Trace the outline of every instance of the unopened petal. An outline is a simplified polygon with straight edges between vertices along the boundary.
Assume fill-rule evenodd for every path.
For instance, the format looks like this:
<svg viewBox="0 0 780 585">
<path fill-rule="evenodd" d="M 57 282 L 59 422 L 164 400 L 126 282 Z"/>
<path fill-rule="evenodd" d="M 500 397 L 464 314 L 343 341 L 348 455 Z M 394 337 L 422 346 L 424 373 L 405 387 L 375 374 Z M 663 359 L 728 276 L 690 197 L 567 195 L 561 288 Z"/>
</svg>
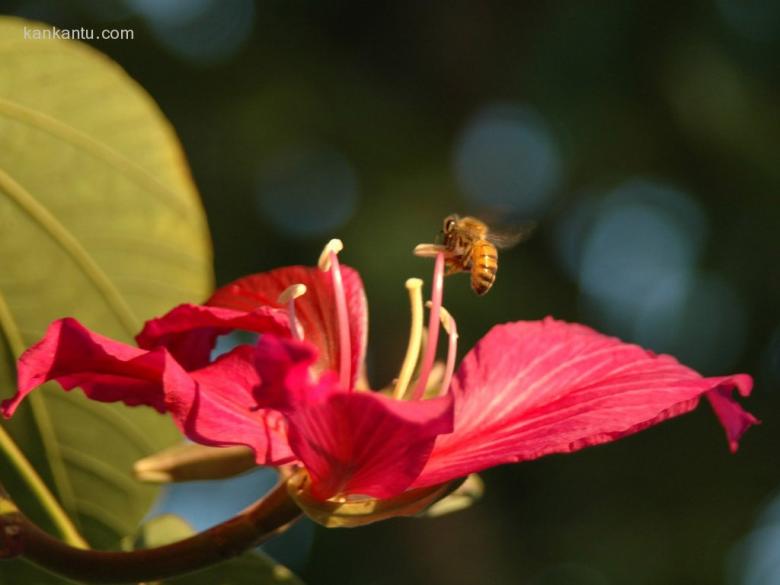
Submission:
<svg viewBox="0 0 780 585">
<path fill-rule="evenodd" d="M 218 448 L 186 442 L 168 448 L 136 461 L 133 467 L 134 475 L 138 480 L 153 483 L 165 483 L 202 480 L 220 479 L 234 476 L 256 467 L 255 455 L 252 450 L 244 446 Z"/>
</svg>

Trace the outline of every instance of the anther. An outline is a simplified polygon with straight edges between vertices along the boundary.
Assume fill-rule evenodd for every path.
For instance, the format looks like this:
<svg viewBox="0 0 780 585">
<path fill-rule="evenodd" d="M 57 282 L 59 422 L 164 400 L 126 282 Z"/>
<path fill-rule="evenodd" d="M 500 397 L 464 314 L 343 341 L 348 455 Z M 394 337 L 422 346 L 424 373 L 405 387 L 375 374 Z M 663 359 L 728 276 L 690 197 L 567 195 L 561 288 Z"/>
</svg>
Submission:
<svg viewBox="0 0 780 585">
<path fill-rule="evenodd" d="M 446 252 L 447 248 L 441 245 L 433 244 L 419 244 L 415 247 L 413 252 L 415 256 L 422 257 L 435 257 L 437 254 Z"/>
<path fill-rule="evenodd" d="M 343 242 L 339 239 L 331 239 L 325 246 L 318 260 L 318 268 L 326 273 L 331 267 L 331 254 L 338 254 L 344 249 Z"/>
<path fill-rule="evenodd" d="M 307 292 L 307 287 L 301 283 L 290 285 L 279 296 L 277 300 L 278 303 L 287 305 L 288 318 L 290 323 L 290 327 L 293 338 L 299 341 L 303 340 L 304 333 L 302 327 L 296 318 L 295 299 L 303 295 Z"/>
<path fill-rule="evenodd" d="M 339 338 L 339 378 L 342 388 L 346 390 L 352 390 L 351 377 L 351 343 L 346 298 L 340 266 L 338 259 L 338 253 L 343 250 L 343 243 L 338 239 L 332 239 L 325 246 L 318 261 L 319 268 L 323 271 L 329 271 L 331 275 L 336 307 Z"/>
<path fill-rule="evenodd" d="M 423 324 L 422 291 L 423 280 L 417 278 L 411 278 L 406 281 L 405 285 L 409 293 L 411 312 L 411 319 L 410 334 L 406 352 L 392 396 L 397 399 L 403 398 L 412 376 L 419 357 L 421 347 Z"/>
</svg>

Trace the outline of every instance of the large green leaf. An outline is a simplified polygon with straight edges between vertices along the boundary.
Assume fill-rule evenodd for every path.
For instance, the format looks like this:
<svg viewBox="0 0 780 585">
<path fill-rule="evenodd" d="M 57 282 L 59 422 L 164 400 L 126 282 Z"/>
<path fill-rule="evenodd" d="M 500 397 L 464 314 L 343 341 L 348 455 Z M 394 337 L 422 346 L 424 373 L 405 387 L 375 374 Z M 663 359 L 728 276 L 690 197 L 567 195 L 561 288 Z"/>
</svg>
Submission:
<svg viewBox="0 0 780 585">
<path fill-rule="evenodd" d="M 180 302 L 204 299 L 212 284 L 210 241 L 203 211 L 175 134 L 151 98 L 113 62 L 84 44 L 70 41 L 25 39 L 25 31 L 44 26 L 12 18 L 0 18 L 0 397 L 10 396 L 14 387 L 13 355 L 39 338 L 51 320 L 71 315 L 105 335 L 128 341 L 146 319 Z M 79 393 L 52 387 L 35 392 L 7 428 L 94 547 L 114 547 L 122 536 L 132 533 L 153 499 L 155 490 L 131 479 L 131 463 L 172 443 L 179 436 L 167 418 L 149 410 L 90 402 Z M 12 472 L 3 466 L 2 477 L 22 509 L 35 515 L 35 506 L 14 481 Z M 0 583 L 9 573 L 3 568 Z"/>
<path fill-rule="evenodd" d="M 198 572 L 162 581 L 160 585 L 303 585 L 301 580 L 285 567 L 259 551 L 253 551 Z M 142 526 L 134 541 L 137 548 L 159 546 L 180 540 L 193 534 L 193 530 L 185 520 L 173 514 L 168 514 L 154 518 Z"/>
</svg>

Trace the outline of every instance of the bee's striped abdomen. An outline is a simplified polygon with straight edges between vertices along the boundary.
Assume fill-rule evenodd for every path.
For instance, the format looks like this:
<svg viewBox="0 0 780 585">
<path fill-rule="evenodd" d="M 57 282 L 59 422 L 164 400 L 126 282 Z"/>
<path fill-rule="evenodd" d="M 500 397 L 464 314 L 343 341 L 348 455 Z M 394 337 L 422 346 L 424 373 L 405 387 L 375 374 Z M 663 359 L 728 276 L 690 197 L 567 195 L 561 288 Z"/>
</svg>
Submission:
<svg viewBox="0 0 780 585">
<path fill-rule="evenodd" d="M 473 245 L 471 252 L 472 259 L 471 272 L 471 286 L 474 292 L 479 295 L 483 295 L 489 291 L 495 281 L 498 264 L 498 256 L 496 247 L 486 240 L 477 240 Z"/>
</svg>

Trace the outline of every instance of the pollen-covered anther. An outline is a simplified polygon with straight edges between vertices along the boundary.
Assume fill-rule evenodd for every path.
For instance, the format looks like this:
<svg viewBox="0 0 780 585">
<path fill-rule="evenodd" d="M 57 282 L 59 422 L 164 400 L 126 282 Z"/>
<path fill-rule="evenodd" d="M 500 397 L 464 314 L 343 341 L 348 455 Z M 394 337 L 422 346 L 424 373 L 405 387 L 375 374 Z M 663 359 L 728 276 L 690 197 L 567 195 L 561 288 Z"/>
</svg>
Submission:
<svg viewBox="0 0 780 585">
<path fill-rule="evenodd" d="M 297 320 L 295 306 L 295 299 L 299 298 L 307 292 L 307 288 L 303 283 L 298 283 L 290 286 L 283 291 L 277 298 L 278 303 L 287 305 L 287 309 L 291 332 L 294 338 L 299 341 L 303 340 L 304 334 L 303 328 Z"/>
<path fill-rule="evenodd" d="M 439 253 L 445 253 L 447 250 L 445 246 L 434 244 L 419 244 L 415 247 L 413 252 L 415 256 L 422 257 L 435 257 Z"/>
<path fill-rule="evenodd" d="M 304 295 L 307 291 L 306 285 L 301 283 L 297 283 L 299 284 L 294 284 L 286 288 L 277 298 L 277 302 L 281 304 L 285 304 Z"/>
<path fill-rule="evenodd" d="M 397 399 L 402 399 L 407 389 L 419 357 L 422 343 L 423 321 L 423 314 L 422 291 L 423 281 L 418 278 L 409 278 L 405 284 L 409 294 L 411 313 L 411 322 L 409 339 L 406 352 L 392 396 Z"/>
<path fill-rule="evenodd" d="M 331 258 L 332 254 L 339 254 L 344 248 L 343 242 L 339 239 L 335 238 L 329 241 L 322 250 L 317 263 L 320 270 L 327 272 L 331 266 Z"/>
<path fill-rule="evenodd" d="M 444 375 L 442 379 L 442 383 L 440 387 L 439 395 L 445 395 L 449 388 L 454 371 L 455 363 L 457 355 L 457 345 L 458 335 L 456 323 L 454 318 L 444 306 L 440 306 L 440 320 L 445 332 L 449 335 L 448 351 Z M 429 300 L 425 305 L 430 309 L 432 304 Z"/>
</svg>

